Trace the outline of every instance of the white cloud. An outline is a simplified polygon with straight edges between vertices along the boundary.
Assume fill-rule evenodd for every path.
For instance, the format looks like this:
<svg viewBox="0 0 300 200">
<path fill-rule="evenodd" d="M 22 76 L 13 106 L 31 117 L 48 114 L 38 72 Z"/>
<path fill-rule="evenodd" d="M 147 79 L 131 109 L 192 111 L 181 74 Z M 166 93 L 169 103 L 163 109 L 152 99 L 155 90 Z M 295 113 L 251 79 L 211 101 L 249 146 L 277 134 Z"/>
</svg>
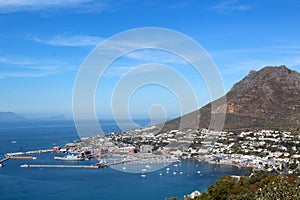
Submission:
<svg viewBox="0 0 300 200">
<path fill-rule="evenodd" d="M 212 7 L 212 8 L 220 13 L 228 13 L 236 11 L 245 11 L 251 9 L 251 5 L 247 4 L 243 4 L 238 1 L 240 0 L 224 0 Z"/>
<path fill-rule="evenodd" d="M 104 40 L 103 38 L 94 36 L 80 36 L 82 35 L 74 36 L 67 36 L 57 35 L 49 39 L 42 39 L 38 37 L 29 37 L 29 39 L 34 41 L 37 42 L 53 46 L 95 46 L 99 44 L 100 42 Z"/>
<path fill-rule="evenodd" d="M 125 55 L 125 57 L 130 59 L 142 61 L 147 62 L 157 63 L 166 64 L 187 64 L 187 62 L 181 58 L 171 53 L 165 51 L 159 50 L 145 50 L 141 51 L 135 51 L 129 54 Z"/>
<path fill-rule="evenodd" d="M 34 11 L 45 10 L 51 8 L 60 8 L 64 9 L 69 8 L 76 8 L 81 9 L 77 11 L 87 11 L 85 12 L 94 11 L 100 12 L 110 7 L 110 5 L 109 1 L 101 1 L 101 2 L 94 0 L 0 0 L 0 13 L 10 13 L 24 11 Z"/>
<path fill-rule="evenodd" d="M 251 69 L 257 70 L 263 67 L 268 66 L 276 66 L 285 65 L 292 68 L 296 69 L 300 69 L 300 46 L 271 46 L 267 47 L 244 49 L 238 49 L 218 51 L 214 51 L 210 52 L 213 58 L 216 62 L 223 74 L 247 73 Z"/>
<path fill-rule="evenodd" d="M 38 61 L 29 60 L 25 60 L 13 58 L 0 57 L 0 78 L 8 78 L 15 77 L 24 78 L 29 77 L 27 78 L 36 77 L 43 77 L 62 73 L 66 71 L 70 71 L 75 69 L 71 65 L 61 61 L 53 60 L 43 61 L 43 63 L 42 63 Z"/>
<path fill-rule="evenodd" d="M 0 57 L 0 63 L 10 64 L 17 65 L 28 65 L 35 64 L 35 61 L 26 60 L 16 59 L 18 58 L 11 59 L 13 58 Z"/>
<path fill-rule="evenodd" d="M 4 72 L 0 71 L 0 78 L 28 78 L 39 77 L 43 77 L 56 74 L 51 70 L 44 70 L 42 71 L 28 71 L 30 72 L 22 71 L 8 72 Z"/>
<path fill-rule="evenodd" d="M 162 70 L 162 68 L 160 67 L 155 66 L 155 64 L 154 63 L 152 67 L 151 64 L 147 63 L 148 66 L 146 67 L 143 65 L 133 65 L 135 64 L 129 65 L 117 65 L 115 64 L 111 66 L 107 69 L 103 75 L 103 77 L 111 78 L 115 77 L 116 78 L 121 77 L 125 75 L 127 76 L 130 75 L 132 76 L 139 75 L 143 74 L 144 75 L 150 72 L 158 72 Z"/>
</svg>

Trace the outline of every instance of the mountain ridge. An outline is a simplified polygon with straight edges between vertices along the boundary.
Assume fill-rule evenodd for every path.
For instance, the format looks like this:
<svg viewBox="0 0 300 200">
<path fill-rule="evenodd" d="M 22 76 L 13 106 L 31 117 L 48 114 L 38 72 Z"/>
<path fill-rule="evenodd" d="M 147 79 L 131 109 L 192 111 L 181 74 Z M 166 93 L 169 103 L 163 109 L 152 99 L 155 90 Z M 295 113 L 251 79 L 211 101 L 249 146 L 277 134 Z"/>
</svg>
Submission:
<svg viewBox="0 0 300 200">
<path fill-rule="evenodd" d="M 0 112 L 0 122 L 12 122 L 19 121 L 36 120 L 51 120 L 55 121 L 60 120 L 64 120 L 68 119 L 62 114 L 48 117 L 33 118 L 27 118 L 14 112 L 8 111 L 6 112 Z"/>
<path fill-rule="evenodd" d="M 7 111 L 9 112 L 0 112 L 0 120 L 1 122 L 14 121 L 22 121 L 26 120 L 26 118 L 13 112 Z"/>
<path fill-rule="evenodd" d="M 211 117 L 218 117 L 226 112 L 226 116 L 223 130 L 231 131 L 238 130 L 267 129 L 277 129 L 281 130 L 285 129 L 299 129 L 300 125 L 300 74 L 296 71 L 289 69 L 284 65 L 280 66 L 267 66 L 258 71 L 251 70 L 248 75 L 234 85 L 226 95 L 226 104 L 222 103 L 221 98 L 209 103 L 198 110 L 165 123 L 163 129 L 174 129 L 179 128 L 181 118 L 190 119 L 190 125 L 193 127 L 198 120 L 198 129 L 211 128 L 210 125 Z M 212 102 L 216 106 L 212 111 Z"/>
</svg>

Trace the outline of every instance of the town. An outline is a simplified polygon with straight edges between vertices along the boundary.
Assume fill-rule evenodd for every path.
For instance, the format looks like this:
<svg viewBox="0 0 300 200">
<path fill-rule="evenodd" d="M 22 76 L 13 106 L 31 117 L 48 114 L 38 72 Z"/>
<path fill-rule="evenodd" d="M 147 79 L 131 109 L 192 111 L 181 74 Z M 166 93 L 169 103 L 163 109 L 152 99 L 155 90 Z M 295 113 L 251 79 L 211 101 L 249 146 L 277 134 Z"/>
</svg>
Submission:
<svg viewBox="0 0 300 200">
<path fill-rule="evenodd" d="M 300 134 L 287 131 L 264 130 L 235 133 L 222 131 L 213 131 L 205 129 L 199 130 L 194 130 L 190 129 L 184 130 L 170 130 L 162 133 L 159 126 L 151 126 L 149 127 L 132 130 L 120 133 L 112 133 L 105 135 L 99 135 L 83 138 L 79 142 L 66 144 L 67 151 L 76 152 L 87 152 L 94 157 L 100 160 L 111 157 L 122 159 L 123 162 L 138 163 L 145 163 L 174 162 L 183 159 L 196 159 L 201 162 L 205 162 L 213 164 L 224 164 L 239 167 L 253 168 L 254 170 L 275 171 L 281 174 L 300 174 Z"/>
</svg>

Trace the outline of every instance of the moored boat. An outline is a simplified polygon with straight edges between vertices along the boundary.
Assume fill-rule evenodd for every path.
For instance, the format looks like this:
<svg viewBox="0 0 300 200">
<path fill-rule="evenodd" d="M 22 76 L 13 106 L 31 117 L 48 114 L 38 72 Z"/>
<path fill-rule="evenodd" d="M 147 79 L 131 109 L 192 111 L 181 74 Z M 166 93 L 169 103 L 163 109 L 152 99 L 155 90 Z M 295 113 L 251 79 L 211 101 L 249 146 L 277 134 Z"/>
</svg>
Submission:
<svg viewBox="0 0 300 200">
<path fill-rule="evenodd" d="M 81 161 L 85 159 L 80 157 L 79 157 L 72 154 L 70 155 L 69 155 L 62 157 L 54 157 L 55 160 L 68 161 Z"/>
<path fill-rule="evenodd" d="M 142 179 L 143 178 L 146 178 L 146 174 L 141 174 Z"/>
</svg>

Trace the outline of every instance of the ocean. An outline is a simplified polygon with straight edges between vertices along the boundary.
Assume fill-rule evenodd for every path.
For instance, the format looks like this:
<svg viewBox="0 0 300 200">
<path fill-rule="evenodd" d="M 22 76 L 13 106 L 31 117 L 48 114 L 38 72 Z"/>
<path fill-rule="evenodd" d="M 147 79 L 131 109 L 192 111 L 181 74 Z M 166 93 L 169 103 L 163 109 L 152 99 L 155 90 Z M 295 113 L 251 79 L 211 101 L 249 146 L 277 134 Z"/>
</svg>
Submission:
<svg viewBox="0 0 300 200">
<path fill-rule="evenodd" d="M 184 160 L 177 165 L 171 164 L 169 172 L 164 168 L 160 170 L 151 172 L 144 178 L 137 174 L 122 172 L 109 167 L 100 169 L 68 169 L 46 168 L 19 168 L 23 164 L 62 164 L 52 158 L 57 154 L 49 153 L 35 155 L 38 159 L 34 161 L 14 160 L 9 160 L 5 162 L 5 166 L 0 169 L 0 200 L 32 200 L 36 199 L 51 200 L 55 199 L 89 200 L 134 200 L 138 199 L 149 200 L 162 200 L 166 198 L 175 196 L 182 200 L 183 195 L 188 194 L 196 190 L 203 192 L 218 179 L 225 175 L 239 175 L 247 173 L 247 169 L 239 169 L 233 166 L 217 165 L 202 163 L 192 160 Z M 73 121 L 64 120 L 66 121 L 33 121 L 4 123 L 0 123 L 0 159 L 6 152 L 12 152 L 45 149 L 58 145 L 62 146 L 67 143 L 80 139 L 76 131 Z M 106 120 L 101 122 L 102 129 L 107 133 L 120 131 L 114 122 Z M 88 161 L 81 161 L 77 164 L 93 164 L 97 162 L 95 159 Z M 139 123 L 142 127 L 148 123 L 141 121 Z M 173 174 L 172 171 L 183 172 Z M 18 142 L 13 145 L 12 141 Z"/>
</svg>

